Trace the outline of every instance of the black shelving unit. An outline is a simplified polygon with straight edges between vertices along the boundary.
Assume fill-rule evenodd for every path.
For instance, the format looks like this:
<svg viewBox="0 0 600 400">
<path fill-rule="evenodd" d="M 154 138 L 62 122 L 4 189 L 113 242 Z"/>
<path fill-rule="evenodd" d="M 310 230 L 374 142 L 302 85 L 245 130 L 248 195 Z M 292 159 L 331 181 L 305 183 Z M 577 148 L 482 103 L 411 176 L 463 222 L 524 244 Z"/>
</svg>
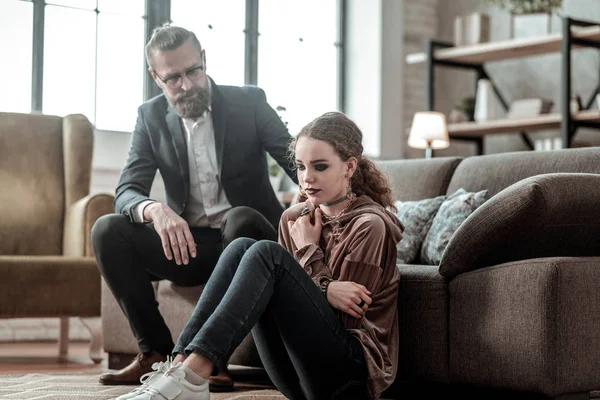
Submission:
<svg viewBox="0 0 600 400">
<path fill-rule="evenodd" d="M 573 35 L 572 26 L 585 27 L 600 26 L 600 22 L 587 21 L 564 17 L 562 21 L 562 36 L 560 48 L 561 58 L 561 104 L 560 109 L 561 117 L 560 128 L 563 148 L 570 148 L 578 128 L 582 127 L 600 129 L 600 121 L 579 121 L 573 118 L 570 110 L 571 88 L 571 70 L 572 65 L 571 54 L 574 46 L 578 46 L 595 48 L 600 50 L 600 41 L 582 39 Z M 451 60 L 437 59 L 435 55 L 437 49 L 455 47 L 452 43 L 428 38 L 425 42 L 425 109 L 430 111 L 435 109 L 435 70 L 437 66 L 471 70 L 476 71 L 476 82 L 483 77 L 491 82 L 495 94 L 505 110 L 508 110 L 509 105 L 494 82 L 486 71 L 485 63 L 461 62 Z M 477 147 L 477 154 L 483 154 L 483 136 L 463 136 L 457 137 L 449 136 L 453 140 L 463 140 L 474 142 Z M 593 94 L 589 100 L 583 103 L 583 109 L 589 110 L 594 101 L 596 95 L 600 93 L 600 70 L 599 73 L 599 81 Z M 519 134 L 527 146 L 532 150 L 535 148 L 527 132 L 523 131 Z"/>
</svg>

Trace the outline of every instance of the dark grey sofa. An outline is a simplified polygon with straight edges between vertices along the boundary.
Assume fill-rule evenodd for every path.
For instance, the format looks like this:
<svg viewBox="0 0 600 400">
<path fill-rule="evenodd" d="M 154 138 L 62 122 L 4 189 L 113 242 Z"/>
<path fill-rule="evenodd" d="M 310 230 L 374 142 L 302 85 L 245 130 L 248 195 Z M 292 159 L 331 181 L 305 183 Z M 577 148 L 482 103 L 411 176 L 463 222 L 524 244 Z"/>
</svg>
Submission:
<svg viewBox="0 0 600 400">
<path fill-rule="evenodd" d="M 398 377 L 393 387 L 386 393 L 387 397 L 400 398 L 405 387 L 426 387 L 432 384 L 463 385 L 541 395 L 550 398 L 589 398 L 589 392 L 600 388 L 600 174 L 600 147 L 542 152 L 516 152 L 465 158 L 385 161 L 379 163 L 392 179 L 396 197 L 401 200 L 416 200 L 452 193 L 462 187 L 470 191 L 489 190 L 492 197 L 466 220 L 449 242 L 439 267 L 427 265 L 398 265 L 401 272 L 399 306 L 401 342 Z"/>
<path fill-rule="evenodd" d="M 520 152 L 462 158 L 377 161 L 391 179 L 396 199 L 405 201 L 423 199 L 453 193 L 461 187 L 471 191 L 488 189 L 492 197 L 464 222 L 448 244 L 440 265 L 398 265 L 401 272 L 399 299 L 400 347 L 398 376 L 395 383 L 385 394 L 385 398 L 406 398 L 407 389 L 439 387 L 468 387 L 523 392 L 550 398 L 588 398 L 590 391 L 600 389 L 600 174 L 600 147 L 539 152 Z M 137 351 L 136 343 L 118 306 L 103 282 L 102 315 L 106 351 L 110 353 L 109 366 L 114 367 Z M 157 299 L 175 338 L 193 309 L 202 287 L 182 288 L 167 282 L 157 282 Z M 232 356 L 230 363 L 261 367 L 250 335 Z"/>
</svg>

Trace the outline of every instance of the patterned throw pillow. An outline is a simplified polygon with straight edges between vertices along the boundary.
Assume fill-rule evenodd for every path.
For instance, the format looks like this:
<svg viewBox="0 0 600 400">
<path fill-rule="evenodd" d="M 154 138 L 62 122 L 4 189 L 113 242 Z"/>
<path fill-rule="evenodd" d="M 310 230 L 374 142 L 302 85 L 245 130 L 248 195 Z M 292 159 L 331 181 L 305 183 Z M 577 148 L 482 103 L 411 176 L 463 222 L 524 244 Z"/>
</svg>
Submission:
<svg viewBox="0 0 600 400">
<path fill-rule="evenodd" d="M 397 263 L 408 264 L 414 261 L 417 257 L 422 244 L 432 223 L 433 219 L 442 203 L 447 197 L 443 195 L 438 197 L 414 201 L 396 201 L 395 205 L 398 210 L 396 214 L 405 227 L 401 241 L 397 244 Z"/>
<path fill-rule="evenodd" d="M 446 198 L 441 205 L 437 213 L 433 219 L 431 226 L 424 240 L 421 250 L 421 263 L 431 265 L 439 265 L 443 253 L 451 237 L 458 228 L 473 211 L 483 204 L 489 197 L 488 190 L 484 190 L 477 192 L 467 192 L 464 188 L 460 188 L 454 193 Z"/>
</svg>

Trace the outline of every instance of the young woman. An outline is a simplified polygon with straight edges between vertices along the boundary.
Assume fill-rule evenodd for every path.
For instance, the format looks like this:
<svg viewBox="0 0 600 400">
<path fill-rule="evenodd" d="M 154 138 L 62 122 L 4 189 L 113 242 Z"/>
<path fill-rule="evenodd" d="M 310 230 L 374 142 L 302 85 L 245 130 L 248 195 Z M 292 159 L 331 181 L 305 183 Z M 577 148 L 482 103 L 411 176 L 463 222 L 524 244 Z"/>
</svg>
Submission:
<svg viewBox="0 0 600 400">
<path fill-rule="evenodd" d="M 399 274 L 396 264 L 396 247 L 404 227 L 389 209 L 394 205 L 386 177 L 362 153 L 362 135 L 358 127 L 342 113 L 333 112 L 322 115 L 304 127 L 290 147 L 301 187 L 302 201 L 285 211 L 279 226 L 279 243 L 241 238 L 234 241 L 225 249 L 175 347 L 173 362 L 155 366 L 157 370 L 141 387 L 118 399 L 209 400 L 208 376 L 226 366 L 229 356 L 251 330 L 265 369 L 278 390 L 288 399 L 377 399 L 394 380 L 397 368 L 398 338 L 397 301 Z"/>
</svg>

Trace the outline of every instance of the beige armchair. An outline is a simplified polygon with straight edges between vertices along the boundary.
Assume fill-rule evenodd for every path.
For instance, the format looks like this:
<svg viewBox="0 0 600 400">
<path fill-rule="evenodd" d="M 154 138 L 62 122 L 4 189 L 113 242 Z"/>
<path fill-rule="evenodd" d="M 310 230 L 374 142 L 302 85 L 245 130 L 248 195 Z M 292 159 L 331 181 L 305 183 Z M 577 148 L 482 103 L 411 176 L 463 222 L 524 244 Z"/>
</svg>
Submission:
<svg viewBox="0 0 600 400">
<path fill-rule="evenodd" d="M 66 356 L 68 349 L 68 337 L 69 317 L 79 317 L 91 333 L 90 357 L 96 362 L 102 361 L 102 335 L 99 322 L 101 278 L 96 265 L 90 239 L 90 231 L 93 224 L 101 215 L 113 212 L 112 196 L 108 194 L 89 195 L 93 145 L 93 128 L 84 115 L 71 115 L 64 117 L 30 114 L 0 113 L 0 318 L 59 317 L 60 321 L 59 355 Z"/>
</svg>

